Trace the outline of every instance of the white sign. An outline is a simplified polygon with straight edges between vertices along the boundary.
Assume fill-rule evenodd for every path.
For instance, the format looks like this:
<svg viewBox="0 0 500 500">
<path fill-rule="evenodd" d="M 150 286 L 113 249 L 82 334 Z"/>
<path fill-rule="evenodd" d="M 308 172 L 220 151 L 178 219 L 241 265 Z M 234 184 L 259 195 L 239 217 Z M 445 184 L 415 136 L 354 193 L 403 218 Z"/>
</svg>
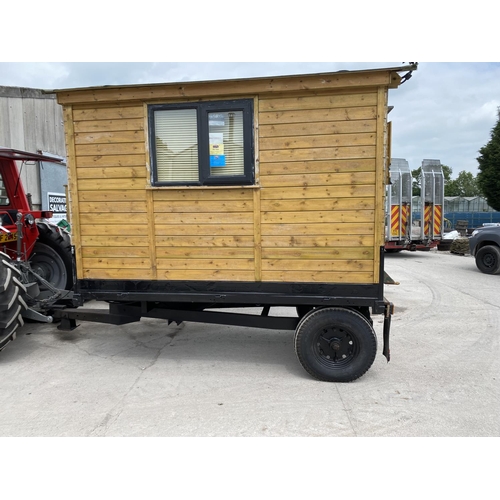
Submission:
<svg viewBox="0 0 500 500">
<path fill-rule="evenodd" d="M 49 221 L 56 223 L 63 219 L 67 219 L 67 210 L 66 193 L 47 193 L 48 199 L 48 210 L 53 212 L 53 217 Z"/>
</svg>

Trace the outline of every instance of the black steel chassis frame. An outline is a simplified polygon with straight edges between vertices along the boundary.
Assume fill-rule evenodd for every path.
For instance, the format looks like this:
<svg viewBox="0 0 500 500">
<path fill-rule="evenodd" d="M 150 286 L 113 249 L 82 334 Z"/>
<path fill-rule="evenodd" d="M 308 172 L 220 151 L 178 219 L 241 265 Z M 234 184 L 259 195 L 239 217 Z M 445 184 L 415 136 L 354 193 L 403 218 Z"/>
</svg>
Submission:
<svg viewBox="0 0 500 500">
<path fill-rule="evenodd" d="M 80 307 L 55 310 L 54 318 L 61 320 L 59 330 L 71 330 L 77 327 L 76 320 L 120 325 L 140 321 L 141 317 L 157 318 L 178 323 L 185 321 L 271 329 L 296 330 L 300 317 L 269 316 L 270 308 L 274 306 L 307 306 L 311 308 L 326 307 L 343 307 L 357 310 L 370 320 L 370 314 L 384 314 L 383 355 L 390 360 L 389 339 L 390 327 L 394 306 L 383 297 L 384 280 L 383 249 L 381 247 L 379 284 L 284 283 L 280 282 L 226 282 L 204 281 L 101 280 L 89 279 L 77 280 L 74 304 L 82 307 L 86 300 L 104 301 L 109 303 L 109 309 L 84 308 Z M 262 307 L 261 315 L 218 311 L 220 309 Z"/>
</svg>

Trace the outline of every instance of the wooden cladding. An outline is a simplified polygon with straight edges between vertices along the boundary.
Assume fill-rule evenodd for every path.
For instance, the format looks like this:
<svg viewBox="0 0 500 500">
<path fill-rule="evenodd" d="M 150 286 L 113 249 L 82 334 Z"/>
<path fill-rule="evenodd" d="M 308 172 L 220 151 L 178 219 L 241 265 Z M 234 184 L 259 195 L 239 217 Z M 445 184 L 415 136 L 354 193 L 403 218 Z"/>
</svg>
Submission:
<svg viewBox="0 0 500 500">
<path fill-rule="evenodd" d="M 315 79 L 251 82 L 245 87 L 228 83 L 223 86 L 224 98 L 255 94 L 255 175 L 259 185 L 251 186 L 150 188 L 146 102 L 182 102 L 182 96 L 216 99 L 215 84 L 186 84 L 177 90 L 170 86 L 70 92 L 59 95 L 60 102 L 76 103 L 66 107 L 66 120 L 72 122 L 67 137 L 70 161 L 73 212 L 78 218 L 73 224 L 79 279 L 125 279 L 295 282 L 372 284 L 378 282 L 379 248 L 383 238 L 383 155 L 388 146 L 384 142 L 387 88 L 394 77 L 377 72 L 347 77 L 340 73 L 329 87 Z"/>
<path fill-rule="evenodd" d="M 75 177 L 79 218 L 74 239 L 78 242 L 80 261 L 77 268 L 79 278 L 151 279 L 155 278 L 148 236 L 147 179 L 143 106 L 137 105 L 118 108 L 108 107 L 73 109 L 75 167 L 72 172 Z"/>
<path fill-rule="evenodd" d="M 377 280 L 373 264 L 376 252 L 374 245 L 376 196 L 377 93 L 357 93 L 350 95 L 292 97 L 261 99 L 259 103 L 259 133 L 262 229 L 262 280 L 267 281 L 292 281 L 372 283 Z"/>
<path fill-rule="evenodd" d="M 186 189 L 170 190 L 158 190 L 153 192 L 156 259 L 159 279 L 177 279 L 253 281 L 255 269 L 254 252 L 254 211 L 252 190 L 228 188 L 193 190 Z"/>
</svg>

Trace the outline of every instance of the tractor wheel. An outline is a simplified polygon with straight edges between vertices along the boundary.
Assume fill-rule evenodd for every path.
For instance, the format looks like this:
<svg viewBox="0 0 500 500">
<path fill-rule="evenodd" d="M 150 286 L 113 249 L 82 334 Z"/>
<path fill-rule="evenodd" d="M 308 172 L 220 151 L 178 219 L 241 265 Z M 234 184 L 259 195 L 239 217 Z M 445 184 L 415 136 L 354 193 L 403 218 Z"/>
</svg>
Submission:
<svg viewBox="0 0 500 500">
<path fill-rule="evenodd" d="M 22 314 L 28 307 L 22 297 L 27 290 L 21 282 L 20 273 L 13 264 L 9 256 L 0 251 L 0 351 L 11 341 L 15 339 L 17 329 L 24 324 Z"/>
<path fill-rule="evenodd" d="M 364 316 L 360 313 L 351 309 L 332 307 L 317 309 L 310 313 L 299 323 L 295 335 L 295 351 L 302 366 L 314 377 L 322 381 L 339 382 L 350 382 L 362 376 L 371 366 L 375 358 L 377 350 L 377 339 L 373 328 Z"/>
<path fill-rule="evenodd" d="M 476 254 L 476 265 L 479 270 L 484 273 L 489 274 L 500 274 L 500 249 L 493 245 L 488 245 L 479 249 Z"/>
<path fill-rule="evenodd" d="M 70 290 L 73 286 L 73 261 L 72 257 L 70 236 L 67 231 L 57 226 L 46 223 L 38 223 L 37 226 L 39 230 L 39 238 L 35 245 L 30 261 L 32 269 L 55 287 L 59 289 Z"/>
</svg>

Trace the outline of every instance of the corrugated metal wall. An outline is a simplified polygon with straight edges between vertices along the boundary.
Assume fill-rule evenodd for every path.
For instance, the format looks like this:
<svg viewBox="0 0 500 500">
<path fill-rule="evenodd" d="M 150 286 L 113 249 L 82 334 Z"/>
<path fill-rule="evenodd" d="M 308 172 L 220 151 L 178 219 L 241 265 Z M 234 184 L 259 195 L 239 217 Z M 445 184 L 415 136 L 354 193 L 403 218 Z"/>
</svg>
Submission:
<svg viewBox="0 0 500 500">
<path fill-rule="evenodd" d="M 32 152 L 36 152 L 40 150 L 60 156 L 66 157 L 62 108 L 57 102 L 54 94 L 43 94 L 41 90 L 25 88 L 0 86 L 0 147 L 12 148 Z M 32 201 L 35 206 L 40 206 L 41 202 L 40 172 L 38 165 L 25 165 L 20 173 L 26 192 L 32 194 Z"/>
</svg>

